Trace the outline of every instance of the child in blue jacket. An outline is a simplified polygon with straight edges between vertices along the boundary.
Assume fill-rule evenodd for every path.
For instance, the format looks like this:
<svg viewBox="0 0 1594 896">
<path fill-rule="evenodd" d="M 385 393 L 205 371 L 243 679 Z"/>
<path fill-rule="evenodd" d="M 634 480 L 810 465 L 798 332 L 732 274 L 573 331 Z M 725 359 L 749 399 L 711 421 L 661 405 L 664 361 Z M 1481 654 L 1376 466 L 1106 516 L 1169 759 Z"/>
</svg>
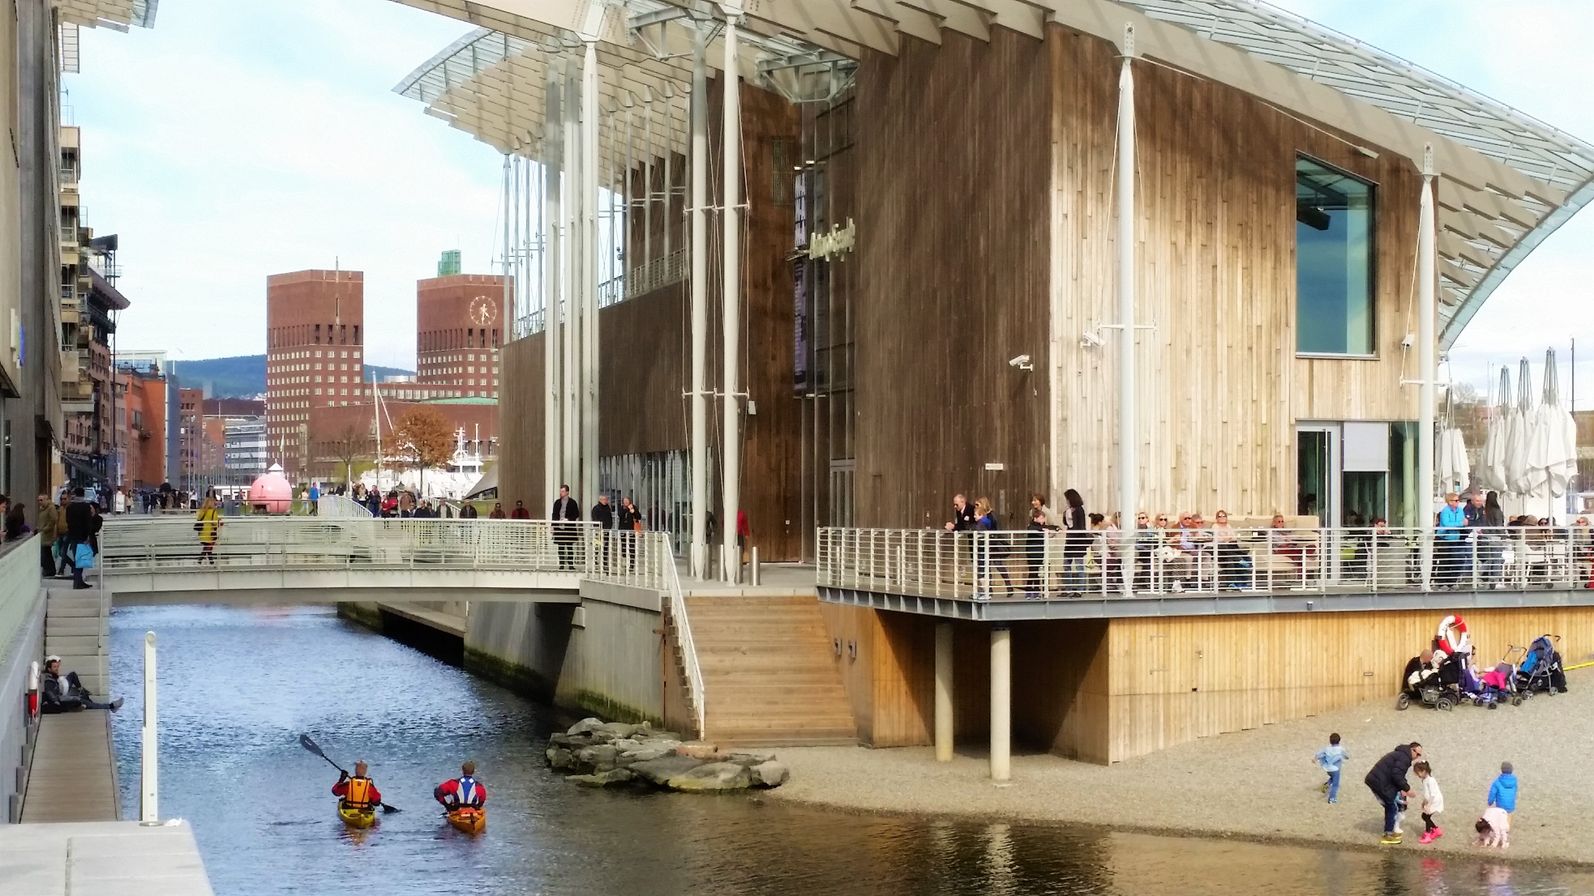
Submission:
<svg viewBox="0 0 1594 896">
<path fill-rule="evenodd" d="M 1518 783 L 1513 771 L 1512 763 L 1508 761 L 1501 764 L 1501 773 L 1492 783 L 1489 790 L 1487 805 L 1491 807 L 1499 807 L 1509 814 L 1513 814 L 1517 805 L 1518 791 Z"/>
</svg>

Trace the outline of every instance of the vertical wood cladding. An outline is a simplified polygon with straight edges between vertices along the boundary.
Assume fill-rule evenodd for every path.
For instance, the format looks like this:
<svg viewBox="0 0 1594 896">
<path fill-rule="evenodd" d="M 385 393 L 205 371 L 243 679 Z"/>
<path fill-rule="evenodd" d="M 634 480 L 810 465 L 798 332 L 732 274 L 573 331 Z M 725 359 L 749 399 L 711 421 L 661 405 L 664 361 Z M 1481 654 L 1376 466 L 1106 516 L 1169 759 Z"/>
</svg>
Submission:
<svg viewBox="0 0 1594 896">
<path fill-rule="evenodd" d="M 989 43 L 947 32 L 940 47 L 905 39 L 896 58 L 872 54 L 861 63 L 856 91 L 858 290 L 856 304 L 857 438 L 856 521 L 859 526 L 914 526 L 944 522 L 952 493 L 989 494 L 1013 522 L 1028 493 L 1047 483 L 1047 278 L 1048 60 L 1043 43 L 996 27 Z M 1019 354 L 1031 354 L 1036 370 L 1018 371 L 1006 362 Z M 986 472 L 987 463 L 1004 465 L 1003 471 Z"/>
<path fill-rule="evenodd" d="M 802 545 L 800 516 L 801 406 L 792 393 L 793 300 L 788 255 L 792 245 L 793 215 L 790 192 L 773 189 L 778 176 L 789 181 L 789 172 L 775 171 L 775 143 L 796 140 L 797 111 L 777 95 L 744 85 L 742 99 L 745 167 L 743 249 L 743 385 L 757 413 L 743 416 L 743 501 L 762 560 L 799 560 Z M 689 284 L 681 281 L 600 311 L 600 455 L 607 456 L 682 450 L 689 448 L 690 389 Z M 501 493 L 510 501 L 523 496 L 542 504 L 543 396 L 541 334 L 506 345 L 503 364 Z M 721 225 L 718 214 L 710 216 L 708 382 L 711 391 L 721 382 L 722 334 L 720 312 Z M 658 201 L 652 210 L 651 255 L 663 256 L 663 227 L 685 207 L 677 199 L 671 213 Z M 720 203 L 720 143 L 717 116 L 710 115 L 711 203 Z M 711 401 L 709 435 L 716 470 L 721 450 L 721 405 Z M 633 264 L 644 258 L 637 225 L 631 231 Z M 711 481 L 710 508 L 720 515 L 719 483 Z M 718 109 L 720 84 L 710 82 L 710 108 Z M 672 235 L 672 249 L 686 246 L 684 228 Z M 654 188 L 662 191 L 662 163 L 655 165 Z M 678 157 L 674 183 L 684 185 L 684 170 Z M 588 506 L 595 498 L 578 496 Z"/>
<path fill-rule="evenodd" d="M 1155 328 L 1139 332 L 1137 364 L 1142 507 L 1157 510 L 1224 508 L 1246 516 L 1292 509 L 1295 496 L 1294 424 L 1299 420 L 1414 419 L 1414 391 L 1401 386 L 1403 335 L 1416 326 L 1411 311 L 1419 179 L 1410 161 L 1388 152 L 1370 159 L 1342 140 L 1238 91 L 1148 63 L 1135 65 L 1137 126 L 1137 323 Z M 1056 479 L 1080 488 L 1092 505 L 1116 505 L 1118 334 L 1108 330 L 1104 348 L 1082 348 L 1079 333 L 1116 322 L 1114 162 L 1120 61 L 1115 46 L 1053 25 L 1046 36 L 1052 61 L 1053 189 L 1059 190 L 1062 266 L 1060 470 Z M 1295 161 L 1298 153 L 1309 155 L 1377 184 L 1375 267 L 1375 360 L 1296 358 Z"/>
</svg>

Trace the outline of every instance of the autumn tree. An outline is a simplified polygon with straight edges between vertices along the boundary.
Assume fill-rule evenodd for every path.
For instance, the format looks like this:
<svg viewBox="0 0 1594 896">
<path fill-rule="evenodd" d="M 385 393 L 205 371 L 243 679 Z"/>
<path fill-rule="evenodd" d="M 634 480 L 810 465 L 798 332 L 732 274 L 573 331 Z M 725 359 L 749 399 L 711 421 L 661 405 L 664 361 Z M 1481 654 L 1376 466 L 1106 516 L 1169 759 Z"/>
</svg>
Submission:
<svg viewBox="0 0 1594 896">
<path fill-rule="evenodd" d="M 414 455 L 421 472 L 422 497 L 424 494 L 424 472 L 426 468 L 443 465 L 452 457 L 454 443 L 454 435 L 447 421 L 439 411 L 428 407 L 416 407 L 406 412 L 395 424 L 394 437 L 398 446 Z"/>
<path fill-rule="evenodd" d="M 363 427 L 350 423 L 334 437 L 322 441 L 322 456 L 335 460 L 343 466 L 347 480 L 352 480 L 352 465 L 354 461 L 373 453 L 373 440 L 369 427 Z"/>
</svg>

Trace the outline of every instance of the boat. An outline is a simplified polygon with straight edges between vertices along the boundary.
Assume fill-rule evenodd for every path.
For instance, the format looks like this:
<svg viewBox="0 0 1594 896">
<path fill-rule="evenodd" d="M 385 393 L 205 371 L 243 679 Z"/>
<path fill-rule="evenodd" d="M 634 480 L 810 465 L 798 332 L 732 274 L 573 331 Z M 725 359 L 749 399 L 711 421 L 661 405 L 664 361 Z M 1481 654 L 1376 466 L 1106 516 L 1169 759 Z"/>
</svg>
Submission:
<svg viewBox="0 0 1594 896">
<path fill-rule="evenodd" d="M 338 815 L 345 825 L 351 828 L 360 829 L 371 828 L 376 822 L 376 811 L 374 806 L 361 809 L 348 806 L 341 800 L 338 805 Z"/>
<path fill-rule="evenodd" d="M 457 830 L 465 833 L 476 834 L 484 831 L 487 819 L 485 810 L 466 806 L 446 813 L 448 823 Z"/>
</svg>

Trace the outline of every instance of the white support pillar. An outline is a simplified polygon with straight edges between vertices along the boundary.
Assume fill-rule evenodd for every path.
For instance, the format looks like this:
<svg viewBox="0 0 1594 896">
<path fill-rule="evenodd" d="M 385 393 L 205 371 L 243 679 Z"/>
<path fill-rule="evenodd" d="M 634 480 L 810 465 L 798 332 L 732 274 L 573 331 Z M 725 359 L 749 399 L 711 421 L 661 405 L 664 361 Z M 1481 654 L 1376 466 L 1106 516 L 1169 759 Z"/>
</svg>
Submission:
<svg viewBox="0 0 1594 896">
<path fill-rule="evenodd" d="M 651 96 L 644 102 L 643 143 L 643 167 L 645 188 L 643 195 L 643 263 L 651 264 L 654 260 L 652 252 L 652 232 L 655 166 L 654 157 L 653 126 L 654 111 Z"/>
<path fill-rule="evenodd" d="M 953 757 L 954 735 L 953 719 L 954 708 L 954 627 L 951 621 L 940 621 L 936 623 L 934 665 L 934 745 L 937 762 L 949 762 Z"/>
<path fill-rule="evenodd" d="M 511 338 L 514 320 L 512 302 L 512 284 L 515 272 L 511 256 L 512 248 L 510 213 L 511 203 L 511 180 L 512 158 L 507 152 L 504 156 L 503 178 L 504 182 L 504 221 L 503 243 L 501 262 L 502 275 L 504 279 L 502 325 L 505 343 Z"/>
<path fill-rule="evenodd" d="M 673 207 L 673 108 L 673 90 L 667 86 L 664 93 L 665 125 L 665 139 L 663 149 L 663 203 L 661 219 L 664 223 L 662 235 L 663 243 L 661 258 L 668 258 L 672 251 Z"/>
<path fill-rule="evenodd" d="M 722 88 L 723 207 L 722 211 L 723 239 L 722 312 L 723 347 L 722 501 L 721 529 L 725 546 L 724 581 L 735 583 L 741 579 L 741 556 L 736 537 L 738 513 L 740 509 L 740 460 L 741 438 L 739 362 L 740 358 L 740 298 L 741 154 L 737 27 L 741 9 L 728 7 L 723 38 L 724 58 L 721 70 Z"/>
<path fill-rule="evenodd" d="M 544 249 L 542 291 L 544 366 L 544 507 L 550 507 L 557 496 L 563 473 L 564 394 L 563 385 L 563 334 L 560 319 L 560 295 L 564 287 L 561 261 L 567 251 L 566 242 L 560 232 L 564 191 L 560 182 L 564 147 L 562 98 L 555 68 L 551 64 L 547 70 L 542 160 Z"/>
<path fill-rule="evenodd" d="M 159 824 L 158 794 L 158 767 L 159 749 L 158 740 L 157 657 L 157 638 L 153 630 L 145 634 L 143 661 L 143 716 L 141 728 L 141 789 L 140 824 L 144 826 L 154 826 Z"/>
<path fill-rule="evenodd" d="M 708 571 L 708 550 L 706 534 L 706 515 L 708 511 L 707 391 L 706 374 L 708 282 L 707 260 L 708 236 L 707 208 L 708 204 L 707 71 L 706 57 L 708 34 L 706 27 L 701 26 L 695 31 L 692 85 L 690 101 L 691 145 L 691 234 L 690 329 L 691 348 L 690 375 L 691 398 L 690 469 L 692 494 L 690 559 L 693 577 L 704 578 Z"/>
<path fill-rule="evenodd" d="M 1136 127 L 1132 62 L 1135 54 L 1133 26 L 1126 26 L 1119 86 L 1117 181 L 1116 199 L 1117 227 L 1116 249 L 1118 265 L 1116 291 L 1120 332 L 1118 385 L 1119 423 L 1117 468 L 1119 475 L 1120 535 L 1122 540 L 1119 552 L 1124 594 L 1132 593 L 1134 578 L 1134 555 L 1135 523 L 1139 501 L 1137 436 L 1136 329 L 1135 199 Z"/>
<path fill-rule="evenodd" d="M 584 219 L 583 254 L 586 275 L 582 329 L 582 382 L 583 386 L 580 493 L 583 500 L 595 505 L 599 487 L 598 467 L 599 451 L 599 329 L 598 325 L 599 249 L 598 211 L 599 207 L 599 128 L 598 121 L 599 77 L 596 39 L 587 39 L 585 43 L 582 100 L 582 179 L 580 188 L 583 198 Z"/>
<path fill-rule="evenodd" d="M 1416 477 L 1419 488 L 1419 510 L 1421 573 L 1424 590 L 1431 586 L 1433 543 L 1435 520 L 1435 491 L 1434 472 L 1436 349 L 1435 343 L 1437 236 L 1434 184 L 1433 150 L 1430 145 L 1425 147 L 1422 170 L 1423 180 L 1420 197 L 1417 272 L 1418 364 L 1420 381 L 1419 392 Z"/>
<path fill-rule="evenodd" d="M 525 255 L 524 251 L 525 241 L 522 229 L 521 205 L 523 200 L 526 171 L 525 160 L 516 154 L 511 159 L 512 181 L 506 205 L 506 215 L 510 216 L 509 224 L 512 228 L 513 235 L 511 252 L 512 264 L 510 278 L 517 282 L 524 277 Z M 512 321 L 514 317 L 514 309 L 509 300 L 509 291 L 506 284 L 505 321 Z"/>
<path fill-rule="evenodd" d="M 582 197 L 580 187 L 579 118 L 579 92 L 575 66 L 568 57 L 564 61 L 564 165 L 562 181 L 562 226 L 565 233 L 561 298 L 563 307 L 564 429 L 561 481 L 578 490 L 581 425 L 580 356 L 581 309 L 580 294 L 581 285 L 582 231 L 579 226 Z"/>
<path fill-rule="evenodd" d="M 991 684 L 990 689 L 990 743 L 989 758 L 991 780 L 997 784 L 1004 784 L 1010 780 L 1011 729 L 1011 631 L 1006 626 L 992 625 L 990 637 Z"/>
</svg>

